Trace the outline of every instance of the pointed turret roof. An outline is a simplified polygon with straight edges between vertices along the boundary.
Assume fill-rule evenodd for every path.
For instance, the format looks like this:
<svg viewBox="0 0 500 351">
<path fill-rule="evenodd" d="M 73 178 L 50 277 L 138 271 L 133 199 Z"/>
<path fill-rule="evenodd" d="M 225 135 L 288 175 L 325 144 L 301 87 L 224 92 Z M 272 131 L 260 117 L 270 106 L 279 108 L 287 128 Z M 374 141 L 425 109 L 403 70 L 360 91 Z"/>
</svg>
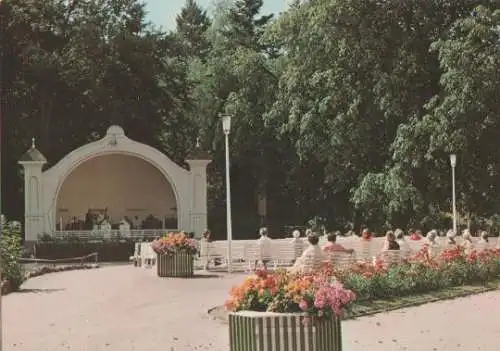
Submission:
<svg viewBox="0 0 500 351">
<path fill-rule="evenodd" d="M 36 147 L 35 142 L 35 138 L 32 138 L 32 144 L 31 148 L 26 151 L 21 157 L 19 161 L 20 162 L 36 162 L 45 163 L 48 161 L 47 160 L 44 156 Z"/>
</svg>

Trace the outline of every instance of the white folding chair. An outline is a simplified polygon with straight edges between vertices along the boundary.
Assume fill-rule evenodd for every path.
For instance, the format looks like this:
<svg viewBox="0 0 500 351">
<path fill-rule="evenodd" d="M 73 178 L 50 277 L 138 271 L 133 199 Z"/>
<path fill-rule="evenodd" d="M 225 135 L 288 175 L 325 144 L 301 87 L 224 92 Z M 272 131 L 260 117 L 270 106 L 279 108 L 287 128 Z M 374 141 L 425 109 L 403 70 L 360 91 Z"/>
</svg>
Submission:
<svg viewBox="0 0 500 351">
<path fill-rule="evenodd" d="M 272 250 L 272 256 L 273 268 L 276 269 L 279 267 L 286 267 L 291 266 L 296 258 L 296 246 L 294 243 L 286 242 L 280 242 L 278 243 L 273 243 Z"/>
<path fill-rule="evenodd" d="M 253 272 L 255 267 L 256 263 L 262 259 L 261 255 L 260 246 L 255 243 L 248 243 L 244 245 L 244 251 L 243 256 L 246 262 L 246 272 Z"/>
</svg>

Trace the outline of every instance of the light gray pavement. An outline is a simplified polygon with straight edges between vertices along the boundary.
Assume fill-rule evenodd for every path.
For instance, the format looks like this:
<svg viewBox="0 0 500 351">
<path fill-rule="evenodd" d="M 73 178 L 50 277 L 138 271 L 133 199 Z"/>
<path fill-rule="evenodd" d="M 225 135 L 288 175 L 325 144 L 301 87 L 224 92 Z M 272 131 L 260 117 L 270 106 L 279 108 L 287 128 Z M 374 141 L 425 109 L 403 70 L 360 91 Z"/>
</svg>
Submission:
<svg viewBox="0 0 500 351">
<path fill-rule="evenodd" d="M 128 266 L 106 266 L 97 270 L 75 271 L 51 274 L 31 279 L 24 286 L 26 292 L 11 294 L 3 298 L 3 351 L 57 351 L 61 350 L 96 351 L 127 351 L 131 350 L 150 351 L 160 350 L 165 351 L 203 350 L 228 351 L 228 326 L 209 318 L 206 313 L 209 308 L 223 303 L 231 286 L 241 281 L 244 275 L 189 279 L 160 279 L 150 270 Z M 485 351 L 495 351 L 500 349 L 500 291 L 450 301 L 436 303 L 347 322 L 343 323 L 345 351 L 397 351 L 401 350 L 416 351 L 480 350 Z"/>
</svg>

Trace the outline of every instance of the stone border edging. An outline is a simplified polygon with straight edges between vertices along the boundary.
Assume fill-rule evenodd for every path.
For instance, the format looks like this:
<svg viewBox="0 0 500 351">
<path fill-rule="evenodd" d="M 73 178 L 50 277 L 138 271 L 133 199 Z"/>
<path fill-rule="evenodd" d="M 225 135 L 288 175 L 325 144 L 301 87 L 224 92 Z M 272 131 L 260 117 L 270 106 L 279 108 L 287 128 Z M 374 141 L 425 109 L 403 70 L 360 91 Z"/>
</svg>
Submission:
<svg viewBox="0 0 500 351">
<path fill-rule="evenodd" d="M 95 269 L 100 267 L 99 264 L 76 264 L 78 265 L 73 265 L 55 266 L 47 265 L 35 268 L 27 272 L 25 275 L 26 280 L 47 274 L 67 271 L 89 269 Z M 10 283 L 7 279 L 1 282 L 1 295 L 6 295 L 15 291 L 12 290 Z"/>
<path fill-rule="evenodd" d="M 372 316 L 380 313 L 389 312 L 405 308 L 414 307 L 436 302 L 443 301 L 451 300 L 464 297 L 480 294 L 498 289 L 498 287 L 492 286 L 485 286 L 481 287 L 478 287 L 478 289 L 469 291 L 458 291 L 454 292 L 449 295 L 444 294 L 447 291 L 443 291 L 441 296 L 438 291 L 438 296 L 430 297 L 431 293 L 419 295 L 423 298 L 418 301 L 413 301 L 403 302 L 399 304 L 382 308 L 377 308 L 363 312 L 351 314 L 344 317 L 343 320 L 353 320 L 360 317 Z"/>
</svg>

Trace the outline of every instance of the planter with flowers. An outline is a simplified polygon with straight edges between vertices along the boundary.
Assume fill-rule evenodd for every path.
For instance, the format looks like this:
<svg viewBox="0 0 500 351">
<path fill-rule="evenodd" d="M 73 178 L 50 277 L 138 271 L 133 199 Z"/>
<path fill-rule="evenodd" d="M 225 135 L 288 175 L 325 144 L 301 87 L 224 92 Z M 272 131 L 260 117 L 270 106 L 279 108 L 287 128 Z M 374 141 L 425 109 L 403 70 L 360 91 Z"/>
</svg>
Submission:
<svg viewBox="0 0 500 351">
<path fill-rule="evenodd" d="M 198 246 L 196 240 L 189 238 L 186 233 L 181 232 L 179 233 L 170 233 L 163 237 L 152 242 L 151 245 L 153 250 L 157 255 L 157 275 L 160 277 L 193 277 L 193 258 L 198 252 Z"/>
<path fill-rule="evenodd" d="M 319 273 L 314 275 L 294 275 L 284 271 L 271 273 L 264 271 L 259 271 L 254 275 L 247 277 L 245 281 L 231 290 L 230 297 L 225 306 L 230 312 L 229 317 L 230 351 L 280 350 L 303 351 L 307 350 L 324 351 L 342 351 L 342 346 L 340 318 L 345 310 L 355 299 L 355 294 L 351 291 L 346 289 L 332 277 Z"/>
</svg>

